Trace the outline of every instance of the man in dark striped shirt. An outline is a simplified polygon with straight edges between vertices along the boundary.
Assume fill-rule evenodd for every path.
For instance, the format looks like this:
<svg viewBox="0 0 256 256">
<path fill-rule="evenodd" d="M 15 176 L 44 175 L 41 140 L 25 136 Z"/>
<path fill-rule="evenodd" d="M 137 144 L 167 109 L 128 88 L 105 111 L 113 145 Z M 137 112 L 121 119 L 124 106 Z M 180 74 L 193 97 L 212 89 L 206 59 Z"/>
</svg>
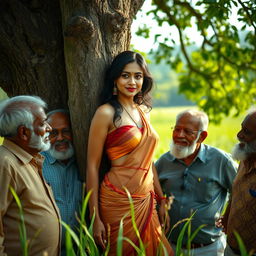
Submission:
<svg viewBox="0 0 256 256">
<path fill-rule="evenodd" d="M 233 153 L 234 158 L 240 161 L 238 172 L 233 184 L 232 191 L 232 195 L 224 217 L 220 219 L 217 225 L 223 228 L 227 235 L 227 246 L 225 252 L 225 256 L 236 256 L 241 254 L 235 232 L 238 234 L 243 241 L 248 253 L 253 252 L 254 254 L 249 255 L 256 255 L 256 112 L 255 110 L 247 115 L 242 123 L 241 128 L 237 135 L 239 142 L 235 147 Z"/>
</svg>

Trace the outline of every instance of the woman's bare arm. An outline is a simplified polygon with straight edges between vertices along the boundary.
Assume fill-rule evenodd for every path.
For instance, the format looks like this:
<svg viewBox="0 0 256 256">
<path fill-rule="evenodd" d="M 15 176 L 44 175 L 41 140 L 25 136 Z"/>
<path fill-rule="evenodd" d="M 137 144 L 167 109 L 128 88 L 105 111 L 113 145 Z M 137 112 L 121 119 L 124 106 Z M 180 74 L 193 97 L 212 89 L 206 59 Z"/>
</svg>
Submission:
<svg viewBox="0 0 256 256">
<path fill-rule="evenodd" d="M 92 217 L 95 212 L 94 233 L 94 238 L 98 244 L 105 248 L 106 233 L 105 228 L 102 222 L 100 217 L 99 206 L 99 192 L 99 169 L 103 152 L 105 142 L 108 132 L 112 125 L 113 114 L 114 112 L 113 108 L 109 105 L 106 104 L 98 108 L 92 120 L 89 135 L 87 157 L 87 166 L 86 175 L 87 191 L 92 191 L 91 198 L 90 196 L 89 202 L 90 216 Z"/>
</svg>

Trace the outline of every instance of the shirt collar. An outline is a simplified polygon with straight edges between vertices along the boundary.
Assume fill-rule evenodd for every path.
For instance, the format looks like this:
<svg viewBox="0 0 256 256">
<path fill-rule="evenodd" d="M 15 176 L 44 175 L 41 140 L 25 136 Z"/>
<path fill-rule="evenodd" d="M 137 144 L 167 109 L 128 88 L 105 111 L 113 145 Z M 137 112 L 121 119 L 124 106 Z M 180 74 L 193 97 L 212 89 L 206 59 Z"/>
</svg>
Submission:
<svg viewBox="0 0 256 256">
<path fill-rule="evenodd" d="M 202 145 L 201 143 L 199 151 L 193 162 L 196 161 L 197 158 L 201 160 L 204 164 L 206 161 L 206 147 L 203 143 Z M 180 161 L 180 159 L 178 159 L 171 154 L 170 155 L 170 151 L 169 150 L 170 159 L 173 163 L 176 160 Z"/>
<path fill-rule="evenodd" d="M 3 145 L 5 147 L 17 157 L 22 163 L 26 164 L 30 163 L 33 159 L 37 160 L 35 161 L 40 163 L 43 161 L 44 157 L 39 154 L 38 153 L 35 157 L 30 154 L 18 145 L 8 139 L 4 138 Z"/>
<path fill-rule="evenodd" d="M 206 157 L 207 153 L 206 150 L 206 146 L 203 144 L 201 144 L 200 147 L 198 154 L 196 158 L 199 158 L 204 164 L 206 161 Z"/>
</svg>

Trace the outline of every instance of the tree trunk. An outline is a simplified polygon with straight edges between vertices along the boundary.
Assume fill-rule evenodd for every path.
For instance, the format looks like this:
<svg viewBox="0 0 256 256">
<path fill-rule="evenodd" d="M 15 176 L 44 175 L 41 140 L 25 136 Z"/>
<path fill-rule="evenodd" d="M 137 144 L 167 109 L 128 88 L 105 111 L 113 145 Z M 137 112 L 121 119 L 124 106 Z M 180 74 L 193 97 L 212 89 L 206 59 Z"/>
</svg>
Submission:
<svg viewBox="0 0 256 256">
<path fill-rule="evenodd" d="M 103 84 L 105 68 L 116 54 L 129 48 L 131 35 L 129 30 L 133 19 L 145 0 L 68 0 L 64 1 L 48 0 L 0 0 L 0 87 L 10 96 L 23 94 L 38 95 L 48 102 L 49 110 L 61 107 L 69 107 L 70 111 L 77 157 L 81 172 L 84 176 L 85 171 L 87 138 L 91 119 L 98 104 L 98 96 Z"/>
</svg>

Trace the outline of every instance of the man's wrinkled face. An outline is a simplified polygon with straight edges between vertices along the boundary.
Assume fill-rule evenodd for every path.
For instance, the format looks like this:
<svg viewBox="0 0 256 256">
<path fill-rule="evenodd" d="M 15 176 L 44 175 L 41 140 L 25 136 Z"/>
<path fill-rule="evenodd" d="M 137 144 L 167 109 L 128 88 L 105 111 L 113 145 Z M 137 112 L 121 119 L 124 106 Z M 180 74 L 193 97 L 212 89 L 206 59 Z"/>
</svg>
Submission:
<svg viewBox="0 0 256 256">
<path fill-rule="evenodd" d="M 28 146 L 31 148 L 36 149 L 40 152 L 48 150 L 50 148 L 49 133 L 51 130 L 51 128 L 46 120 L 46 115 L 43 109 L 41 107 L 34 110 L 34 115 L 35 119 L 33 123 L 33 127 L 31 127 L 31 135 Z"/>
<path fill-rule="evenodd" d="M 195 140 L 191 142 L 192 143 L 186 145 L 176 144 L 173 139 L 171 140 L 170 147 L 170 153 L 178 159 L 183 159 L 193 154 L 197 148 L 197 143 L 199 139 L 200 135 L 200 132 L 198 132 L 198 134 Z"/>
<path fill-rule="evenodd" d="M 74 154 L 73 142 L 72 135 L 72 131 L 70 125 L 70 121 L 68 115 L 65 113 L 59 112 L 55 112 L 57 113 L 52 114 L 48 119 L 49 124 L 52 126 L 52 130 L 49 137 L 50 137 L 51 147 L 49 151 L 50 155 L 54 158 L 58 160 L 67 160 L 71 158 Z"/>
<path fill-rule="evenodd" d="M 200 147 L 200 143 L 199 140 L 201 132 L 199 129 L 199 125 L 198 120 L 197 120 L 191 116 L 186 114 L 182 116 L 181 116 L 173 129 L 172 140 L 170 146 L 170 153 L 174 156 L 179 159 L 183 159 L 193 154 L 196 150 L 196 149 Z"/>
<path fill-rule="evenodd" d="M 256 153 L 256 112 L 255 112 L 246 116 L 246 117 L 242 123 L 241 128 L 237 135 L 239 142 L 234 148 L 232 154 L 234 159 L 242 161 L 243 160 L 247 159 L 251 154 Z"/>
</svg>

